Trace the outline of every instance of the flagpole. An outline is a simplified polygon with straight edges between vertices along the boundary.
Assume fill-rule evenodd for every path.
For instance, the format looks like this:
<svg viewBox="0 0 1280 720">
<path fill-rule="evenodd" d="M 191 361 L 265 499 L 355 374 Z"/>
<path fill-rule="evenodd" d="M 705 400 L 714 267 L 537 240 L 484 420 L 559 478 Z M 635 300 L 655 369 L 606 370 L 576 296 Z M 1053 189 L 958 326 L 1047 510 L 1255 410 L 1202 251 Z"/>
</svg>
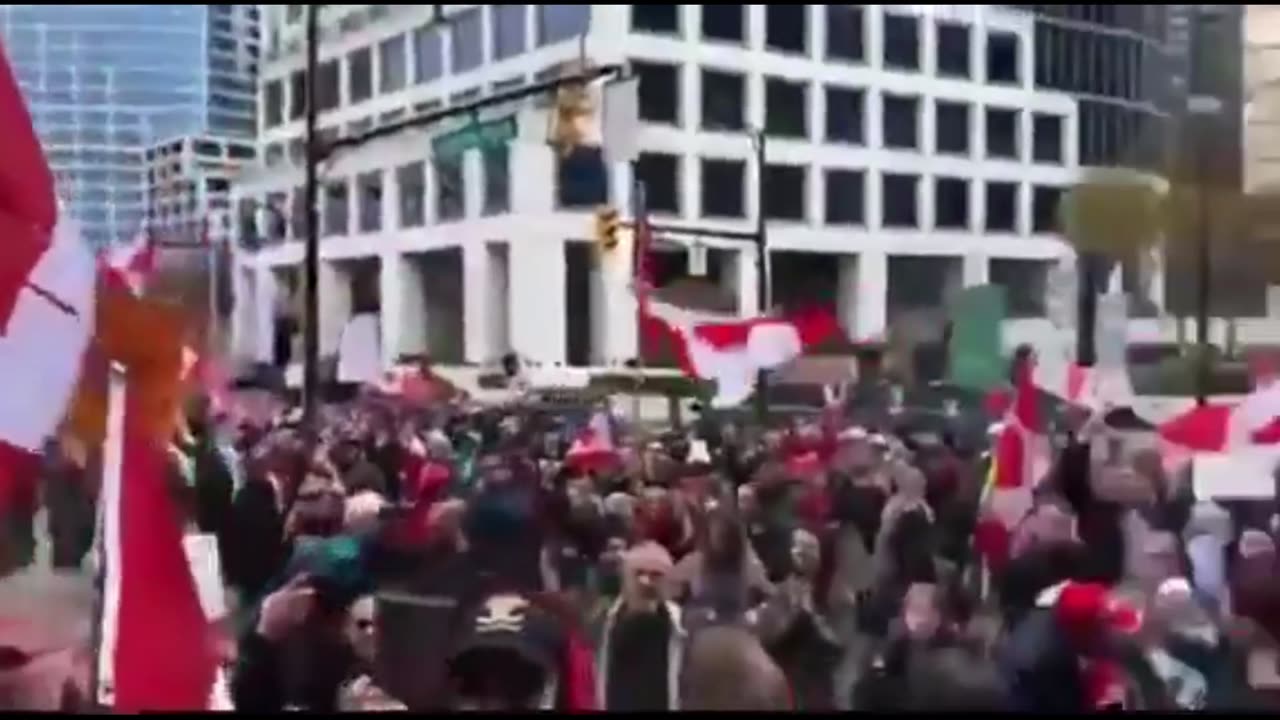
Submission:
<svg viewBox="0 0 1280 720">
<path fill-rule="evenodd" d="M 766 216 L 767 191 L 766 184 L 766 137 L 762 128 L 752 132 L 752 141 L 754 145 L 757 181 L 756 236 L 758 315 L 763 316 L 772 309 L 770 294 L 769 257 Z M 768 379 L 766 370 L 758 370 L 756 382 L 756 409 L 759 422 L 764 426 L 768 416 Z"/>
<path fill-rule="evenodd" d="M 115 628 L 107 624 L 117 616 L 120 598 L 117 573 L 115 582 L 110 582 L 108 570 L 112 562 L 118 562 L 112 551 L 118 551 L 120 530 L 119 505 L 123 459 L 124 408 L 127 377 L 123 366 L 113 362 L 107 370 L 108 380 L 106 431 L 101 450 L 96 537 L 95 600 L 92 633 L 94 660 L 92 668 L 92 699 L 99 707 L 108 708 L 114 705 L 113 669 L 116 638 Z"/>
<path fill-rule="evenodd" d="M 306 55 L 305 174 L 304 197 L 307 217 L 303 271 L 304 314 L 303 325 L 303 427 L 312 439 L 317 434 L 319 339 L 318 281 L 319 277 L 319 241 L 318 214 L 316 210 L 318 190 L 317 166 L 321 150 L 317 145 L 316 75 L 318 68 L 318 23 L 319 7 L 313 4 L 307 6 L 306 25 Z"/>
</svg>

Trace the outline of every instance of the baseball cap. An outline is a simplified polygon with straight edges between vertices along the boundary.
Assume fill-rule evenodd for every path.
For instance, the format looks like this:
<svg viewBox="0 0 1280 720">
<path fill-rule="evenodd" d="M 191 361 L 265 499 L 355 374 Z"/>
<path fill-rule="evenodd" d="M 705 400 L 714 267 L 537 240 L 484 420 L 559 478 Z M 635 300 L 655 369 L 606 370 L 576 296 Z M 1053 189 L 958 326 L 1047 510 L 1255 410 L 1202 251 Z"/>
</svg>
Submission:
<svg viewBox="0 0 1280 720">
<path fill-rule="evenodd" d="M 1096 583 L 1068 582 L 1062 585 L 1054 606 L 1055 615 L 1067 631 L 1088 634 L 1104 629 L 1128 635 L 1135 633 L 1142 628 L 1143 616 L 1141 610 L 1111 592 L 1106 586 Z"/>
<path fill-rule="evenodd" d="M 549 675 L 556 673 L 564 640 L 564 632 L 557 620 L 526 597 L 516 593 L 492 594 L 470 610 L 465 617 L 462 638 L 449 658 L 449 665 L 455 667 L 465 657 L 475 652 L 486 650 L 508 651 L 537 667 Z"/>
</svg>

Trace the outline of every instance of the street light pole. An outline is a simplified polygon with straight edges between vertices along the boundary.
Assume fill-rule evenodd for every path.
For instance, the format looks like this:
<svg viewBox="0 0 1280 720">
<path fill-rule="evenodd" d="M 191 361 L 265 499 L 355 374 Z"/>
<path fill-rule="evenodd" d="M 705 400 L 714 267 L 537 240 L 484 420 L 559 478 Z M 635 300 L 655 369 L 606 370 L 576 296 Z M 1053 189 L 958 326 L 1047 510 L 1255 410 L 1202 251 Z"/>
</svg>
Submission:
<svg viewBox="0 0 1280 720">
<path fill-rule="evenodd" d="M 316 135 L 317 113 L 318 27 L 320 5 L 307 5 L 306 32 L 305 178 L 304 193 L 306 228 L 303 268 L 303 426 L 314 437 L 318 415 L 319 311 L 318 307 L 319 241 L 317 203 L 317 165 L 320 155 Z"/>
<path fill-rule="evenodd" d="M 772 310 L 769 255 L 766 215 L 767 188 L 766 147 L 766 137 L 763 129 L 758 129 L 751 135 L 754 147 L 757 178 L 757 210 L 755 235 L 757 263 L 757 309 L 760 316 Z M 766 371 L 759 369 L 756 380 L 756 410 L 759 421 L 763 424 L 768 418 L 768 379 Z"/>
<path fill-rule="evenodd" d="M 1221 110 L 1221 101 L 1209 93 L 1207 68 L 1203 65 L 1205 45 L 1203 34 L 1206 25 L 1215 19 L 1212 11 L 1194 5 L 1189 40 L 1190 75 L 1188 85 L 1191 91 L 1187 105 L 1188 120 L 1193 124 L 1194 179 L 1198 183 L 1197 198 L 1199 206 L 1197 210 L 1196 247 L 1197 262 L 1195 392 L 1197 405 L 1205 406 L 1209 392 L 1211 363 L 1209 333 L 1212 274 L 1210 244 L 1211 223 L 1209 205 L 1211 197 L 1209 189 L 1211 167 L 1207 140 L 1212 120 Z"/>
</svg>

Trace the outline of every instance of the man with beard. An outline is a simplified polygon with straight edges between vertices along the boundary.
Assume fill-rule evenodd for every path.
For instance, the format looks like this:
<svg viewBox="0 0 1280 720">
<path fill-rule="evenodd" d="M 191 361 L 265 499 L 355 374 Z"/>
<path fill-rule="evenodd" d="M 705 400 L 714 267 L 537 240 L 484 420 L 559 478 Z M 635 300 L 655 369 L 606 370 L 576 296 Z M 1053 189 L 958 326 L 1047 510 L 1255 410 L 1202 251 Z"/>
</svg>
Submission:
<svg viewBox="0 0 1280 720">
<path fill-rule="evenodd" d="M 667 600 L 666 588 L 673 565 L 670 556 L 658 543 L 646 542 L 631 548 L 623 557 L 623 594 L 607 613 L 602 627 L 598 654 L 597 697 L 600 708 L 609 711 L 657 711 L 678 709 L 679 683 L 685 638 L 679 606 Z"/>
</svg>

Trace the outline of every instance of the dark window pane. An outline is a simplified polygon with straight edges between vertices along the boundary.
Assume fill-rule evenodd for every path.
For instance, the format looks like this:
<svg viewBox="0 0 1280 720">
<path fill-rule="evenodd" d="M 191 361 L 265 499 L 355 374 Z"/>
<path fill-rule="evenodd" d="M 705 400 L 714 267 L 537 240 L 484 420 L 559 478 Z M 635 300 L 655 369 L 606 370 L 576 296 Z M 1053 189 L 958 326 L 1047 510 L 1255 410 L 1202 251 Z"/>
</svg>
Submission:
<svg viewBox="0 0 1280 720">
<path fill-rule="evenodd" d="M 681 192 L 679 166 L 680 160 L 678 156 L 658 153 L 641 153 L 636 162 L 637 179 L 644 184 L 647 209 L 651 211 L 679 214 Z"/>
<path fill-rule="evenodd" d="M 508 144 L 484 147 L 481 154 L 484 179 L 482 205 L 482 214 L 487 215 L 501 214 L 510 210 L 510 156 Z"/>
<path fill-rule="evenodd" d="M 290 95 L 291 95 L 289 116 L 291 120 L 302 118 L 306 111 L 306 77 L 304 71 L 296 71 L 290 77 Z"/>
<path fill-rule="evenodd" d="M 919 25 L 917 18 L 885 12 L 884 17 L 884 45 L 883 60 L 886 68 L 902 70 L 918 70 L 920 50 Z"/>
<path fill-rule="evenodd" d="M 358 226 L 360 233 L 379 232 L 382 226 L 382 205 L 383 195 L 382 176 L 380 170 L 359 174 L 356 179 L 358 211 Z"/>
<path fill-rule="evenodd" d="M 631 5 L 631 22 L 633 30 L 659 33 L 674 34 L 679 34 L 679 5 L 653 5 Z"/>
<path fill-rule="evenodd" d="M 724 217 L 737 218 L 745 216 L 744 202 L 745 162 L 736 160 L 702 159 L 701 195 L 702 215 L 706 217 Z"/>
<path fill-rule="evenodd" d="M 917 98 L 884 94 L 883 99 L 883 139 L 885 148 L 902 149 L 916 149 L 918 145 L 919 102 Z"/>
<path fill-rule="evenodd" d="M 826 87 L 826 141 L 856 144 L 863 144 L 863 136 L 864 93 L 860 90 L 834 87 Z"/>
<path fill-rule="evenodd" d="M 679 87 L 677 66 L 643 62 L 633 62 L 632 66 L 639 80 L 639 116 L 643 121 L 679 125 Z"/>
<path fill-rule="evenodd" d="M 987 81 L 993 83 L 1004 83 L 1015 84 L 1020 81 L 1019 44 L 1018 38 L 1015 34 L 993 31 L 988 34 L 986 51 L 987 73 Z"/>
<path fill-rule="evenodd" d="M 770 49 L 804 54 L 807 47 L 807 15 L 809 6 L 804 4 L 795 5 L 765 5 L 766 47 Z"/>
<path fill-rule="evenodd" d="M 708 70 L 702 70 L 702 96 L 701 100 L 702 128 L 708 130 L 742 130 L 745 126 L 745 77 L 739 74 Z"/>
<path fill-rule="evenodd" d="M 883 227 L 900 228 L 914 228 L 918 226 L 917 211 L 917 194 L 919 178 L 915 175 L 886 173 L 882 177 L 882 193 L 883 197 L 882 222 Z"/>
<path fill-rule="evenodd" d="M 349 80 L 348 91 L 349 102 L 354 103 L 360 102 L 371 97 L 373 88 L 372 77 L 372 57 L 370 48 L 362 48 L 351 52 L 348 56 L 348 76 Z"/>
<path fill-rule="evenodd" d="M 264 116 L 264 124 L 266 128 L 274 127 L 283 123 L 283 87 L 279 79 L 265 83 L 263 97 L 265 107 Z"/>
<path fill-rule="evenodd" d="M 864 213 L 865 190 L 864 185 L 864 173 L 856 170 L 833 169 L 825 171 L 825 221 L 829 224 L 861 225 L 865 222 Z"/>
<path fill-rule="evenodd" d="M 935 217 L 934 224 L 937 229 L 969 229 L 969 182 L 959 178 L 940 177 L 935 179 L 934 191 Z"/>
<path fill-rule="evenodd" d="M 970 52 L 970 30 L 968 26 L 949 23 L 939 23 L 937 27 L 937 66 L 937 75 L 948 77 L 969 78 L 971 73 Z"/>
<path fill-rule="evenodd" d="M 1018 140 L 1017 135 L 1018 115 L 1017 111 L 1001 109 L 990 108 L 986 109 L 986 157 L 1016 159 L 1018 156 Z"/>
<path fill-rule="evenodd" d="M 794 82 L 773 78 L 766 78 L 766 115 L 765 130 L 768 135 L 781 137 L 804 138 L 808 136 L 807 117 L 807 87 L 804 83 Z"/>
<path fill-rule="evenodd" d="M 460 73 L 479 67 L 484 61 L 484 52 L 481 10 L 477 8 L 454 16 L 449 23 L 452 30 L 452 73 Z"/>
<path fill-rule="evenodd" d="M 835 5 L 825 5 L 827 22 L 826 27 L 827 40 L 826 49 L 827 58 L 850 61 L 862 61 L 864 57 L 864 15 L 862 6 L 837 4 Z"/>
<path fill-rule="evenodd" d="M 600 147 L 578 146 L 566 157 L 561 157 L 558 162 L 557 177 L 557 198 L 560 206 L 566 208 L 593 207 L 607 202 L 608 194 L 608 184 L 606 168 Z"/>
<path fill-rule="evenodd" d="M 320 65 L 317 72 L 316 103 L 318 112 L 324 112 L 339 107 L 341 101 L 340 90 L 340 68 L 339 63 L 336 59 Z"/>
<path fill-rule="evenodd" d="M 1016 183 L 996 182 L 987 182 L 986 187 L 985 212 L 985 229 L 989 232 L 1015 232 L 1017 228 L 1017 187 Z"/>
<path fill-rule="evenodd" d="M 1009 317 L 1018 318 L 1045 317 L 1046 313 L 1046 295 L 1049 270 L 1051 263 L 1035 260 L 992 259 L 989 266 L 989 278 L 991 283 L 1005 288 L 1006 305 Z"/>
<path fill-rule="evenodd" d="M 415 162 L 397 168 L 396 173 L 398 196 L 398 206 L 399 226 L 403 228 L 420 227 L 425 223 L 425 181 L 424 166 L 422 162 Z"/>
<path fill-rule="evenodd" d="M 436 212 L 438 222 L 447 222 L 462 219 L 465 214 L 465 182 L 463 168 L 462 155 L 452 157 L 438 158 L 434 161 L 435 175 L 435 186 L 437 203 Z"/>
<path fill-rule="evenodd" d="M 553 5 L 536 5 L 537 16 L 535 29 L 537 44 L 543 46 L 582 36 L 589 30 L 591 15 L 591 5 L 551 4 Z"/>
<path fill-rule="evenodd" d="M 936 105 L 935 129 L 936 133 L 936 149 L 937 153 L 968 155 L 970 151 L 970 105 L 944 101 L 938 101 Z"/>
<path fill-rule="evenodd" d="M 344 180 L 335 180 L 326 184 L 324 196 L 324 214 L 323 233 L 324 237 L 347 235 L 348 231 L 349 202 L 348 183 Z"/>
<path fill-rule="evenodd" d="M 1035 186 L 1033 190 L 1032 203 L 1032 211 L 1033 233 L 1057 233 L 1059 228 L 1058 215 L 1058 207 L 1062 194 L 1062 189 L 1057 187 Z"/>
<path fill-rule="evenodd" d="M 1041 114 L 1034 114 L 1033 119 L 1033 160 L 1037 162 L 1058 163 L 1063 162 L 1063 125 L 1061 116 Z"/>
<path fill-rule="evenodd" d="M 735 42 L 739 43 L 745 41 L 745 5 L 701 5 L 702 27 L 703 39 Z"/>
<path fill-rule="evenodd" d="M 408 73 L 406 46 L 407 35 L 401 35 L 386 39 L 379 44 L 380 92 L 385 93 L 396 91 L 405 87 Z"/>
<path fill-rule="evenodd" d="M 768 218 L 786 220 L 805 220 L 806 185 L 806 168 L 801 166 L 777 165 L 767 165 L 765 175 L 765 211 Z"/>
<path fill-rule="evenodd" d="M 526 48 L 526 30 L 529 5 L 494 5 L 491 17 L 491 31 L 494 59 L 499 60 L 513 57 L 524 52 Z"/>
</svg>

